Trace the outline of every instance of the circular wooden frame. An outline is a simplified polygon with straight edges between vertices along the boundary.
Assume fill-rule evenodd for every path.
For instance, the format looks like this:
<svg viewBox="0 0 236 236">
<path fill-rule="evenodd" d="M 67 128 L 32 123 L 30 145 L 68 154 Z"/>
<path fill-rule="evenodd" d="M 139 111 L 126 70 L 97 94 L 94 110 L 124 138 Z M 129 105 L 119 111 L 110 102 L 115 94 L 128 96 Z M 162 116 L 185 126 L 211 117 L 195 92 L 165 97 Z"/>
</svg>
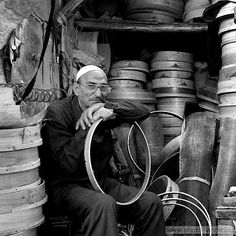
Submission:
<svg viewBox="0 0 236 236">
<path fill-rule="evenodd" d="M 127 143 L 128 153 L 131 160 L 134 165 L 140 172 L 145 173 L 137 164 L 132 156 L 129 144 L 129 140 L 130 140 L 131 133 L 134 127 L 134 125 L 132 125 L 130 129 L 128 134 Z M 154 110 L 150 112 L 150 116 L 154 114 L 154 115 L 157 114 L 166 114 L 171 115 L 181 120 L 182 122 L 184 118 L 179 115 L 173 112 L 164 110 Z M 141 129 L 141 126 L 140 129 L 144 137 L 147 144 L 148 146 L 148 143 L 146 139 L 145 135 Z"/>
<path fill-rule="evenodd" d="M 93 172 L 93 168 L 92 168 L 90 152 L 93 135 L 98 125 L 101 123 L 102 119 L 98 119 L 100 120 L 95 121 L 91 127 L 90 128 L 86 137 L 84 150 L 84 154 L 86 169 L 91 183 L 95 190 L 104 193 L 97 181 Z M 140 197 L 146 189 L 147 186 L 149 181 L 151 170 L 151 156 L 150 151 L 146 137 L 140 126 L 139 126 L 137 122 L 134 122 L 134 125 L 138 127 L 138 128 L 141 132 L 145 140 L 147 146 L 148 152 L 148 156 L 146 159 L 146 167 L 144 180 L 142 185 L 140 189 L 136 195 L 130 200 L 126 202 L 115 202 L 119 205 L 129 205 L 133 203 L 140 198 Z"/>
</svg>

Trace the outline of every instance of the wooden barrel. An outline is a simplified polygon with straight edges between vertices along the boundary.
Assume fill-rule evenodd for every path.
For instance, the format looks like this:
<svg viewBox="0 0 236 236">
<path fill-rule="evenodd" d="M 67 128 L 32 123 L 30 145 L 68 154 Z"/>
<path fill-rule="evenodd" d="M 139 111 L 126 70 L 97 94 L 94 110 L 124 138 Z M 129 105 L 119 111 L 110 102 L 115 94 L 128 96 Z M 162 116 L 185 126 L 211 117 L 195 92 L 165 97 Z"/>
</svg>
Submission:
<svg viewBox="0 0 236 236">
<path fill-rule="evenodd" d="M 113 89 L 122 88 L 142 88 L 142 89 L 144 88 L 144 84 L 142 82 L 134 80 L 130 80 L 130 78 L 124 79 L 125 78 L 115 77 L 111 77 L 108 79 L 108 83 Z"/>
<path fill-rule="evenodd" d="M 159 23 L 170 24 L 175 22 L 176 15 L 169 13 L 169 16 L 167 11 L 166 14 L 165 12 L 156 10 L 132 10 L 134 11 L 129 11 L 126 16 L 125 19 L 138 21 L 147 22 L 155 22 Z M 163 12 L 164 14 L 162 14 Z"/>
<path fill-rule="evenodd" d="M 218 90 L 217 94 L 219 95 L 223 93 L 227 93 L 236 92 L 236 77 L 232 77 L 229 79 L 221 79 L 221 77 L 218 83 Z"/>
<path fill-rule="evenodd" d="M 219 22 L 219 26 L 218 35 L 222 37 L 223 37 L 223 34 L 227 32 L 230 32 L 236 30 L 236 26 L 234 22 L 234 18 L 232 17 L 228 17 L 230 18 L 223 19 L 220 21 Z"/>
<path fill-rule="evenodd" d="M 231 54 L 235 54 L 236 50 L 236 42 L 234 41 L 235 42 L 228 43 L 222 46 L 222 55 L 223 57 L 228 55 L 230 56 Z M 225 34 L 228 35 L 228 34 L 229 33 Z"/>
<path fill-rule="evenodd" d="M 236 92 L 233 92 L 229 93 L 224 93 L 220 94 L 219 99 L 219 104 L 223 106 L 230 106 L 235 105 L 236 107 Z"/>
<path fill-rule="evenodd" d="M 236 52 L 235 54 L 233 50 L 234 50 L 232 47 L 232 53 L 230 53 L 224 56 L 221 56 L 222 66 L 223 67 L 230 65 L 234 65 L 235 64 L 235 60 Z"/>
<path fill-rule="evenodd" d="M 218 83 L 218 90 L 217 94 L 219 95 L 219 102 L 220 100 L 219 110 L 220 116 L 226 116 L 235 117 L 235 114 L 234 116 L 236 101 L 235 102 L 236 96 L 235 98 L 236 90 L 236 86 L 235 77 L 230 77 L 232 78 L 220 78 L 219 82 Z"/>
<path fill-rule="evenodd" d="M 219 105 L 219 117 L 221 118 L 225 118 L 227 117 L 234 118 L 235 120 L 236 116 L 236 106 L 234 105 Z"/>
<path fill-rule="evenodd" d="M 185 3 L 181 0 L 172 1 L 170 0 L 157 0 L 159 1 L 153 0 L 128 0 L 126 4 L 126 11 L 141 9 L 142 9 L 160 10 L 170 12 L 176 14 L 176 16 L 182 16 L 184 4 Z"/>
<path fill-rule="evenodd" d="M 177 51 L 158 51 L 154 53 L 153 53 L 152 57 L 152 61 L 154 62 L 159 61 L 177 61 L 182 62 L 193 63 L 193 54 L 187 52 Z"/>
<path fill-rule="evenodd" d="M 40 131 L 40 127 L 39 125 L 35 125 L 33 126 L 29 126 L 20 128 L 12 129 L 0 129 L 0 151 L 6 151 L 10 150 L 19 149 L 16 147 L 22 147 L 36 143 L 41 142 Z"/>
<path fill-rule="evenodd" d="M 0 168 L 8 168 L 14 166 L 19 166 L 26 165 L 28 164 L 36 161 L 39 160 L 38 153 L 37 144 L 35 144 L 35 147 L 33 144 L 31 148 L 19 149 L 14 150 L 16 151 L 0 151 Z"/>
<path fill-rule="evenodd" d="M 39 180 L 39 173 L 38 168 L 40 164 L 40 160 L 38 156 L 37 150 L 37 146 L 42 145 L 42 140 L 40 136 L 40 126 L 38 125 L 14 129 L 0 129 L 0 190 L 5 189 L 14 188 L 26 185 L 31 184 Z"/>
<path fill-rule="evenodd" d="M 169 71 L 168 70 L 164 71 L 156 71 L 154 74 L 154 79 L 163 78 L 176 78 L 187 79 L 191 79 L 193 75 L 193 73 L 192 72 L 180 71 L 176 70 L 178 71 L 173 70 Z"/>
<path fill-rule="evenodd" d="M 228 31 L 222 34 L 221 39 L 221 47 L 222 47 L 228 44 L 235 43 L 236 41 L 235 37 L 236 35 L 236 30 L 231 30 L 233 31 Z"/>
<path fill-rule="evenodd" d="M 236 5 L 234 2 L 230 2 L 221 7 L 216 16 L 216 19 L 220 20 L 220 19 L 233 16 L 234 14 L 234 9 Z"/>
<path fill-rule="evenodd" d="M 26 185 L 31 184 L 39 180 L 39 173 L 38 168 L 40 165 L 40 160 L 38 160 L 27 164 L 14 166 L 8 167 L 0 167 L 0 190 L 5 189 L 13 188 Z"/>
<path fill-rule="evenodd" d="M 120 79 L 125 78 L 132 80 L 135 80 L 143 82 L 143 83 L 147 82 L 147 78 L 146 73 L 145 73 L 141 71 L 132 70 L 128 69 L 129 70 L 124 69 L 112 68 L 109 73 L 111 76 L 111 78 L 114 77 L 119 77 Z M 112 79 L 108 79 L 111 80 L 112 80 Z"/>
<path fill-rule="evenodd" d="M 45 187 L 45 183 L 40 178 L 39 180 L 33 183 L 34 184 L 24 185 L 25 186 L 15 188 L 0 190 L 0 215 L 2 211 L 3 213 L 7 212 L 11 212 L 13 208 L 18 208 L 21 206 L 27 205 L 29 204 L 33 204 L 42 200 L 46 197 Z"/>
<path fill-rule="evenodd" d="M 155 98 L 154 93 L 145 91 L 145 90 L 138 88 L 121 88 L 117 89 L 113 89 L 109 95 L 107 97 L 108 100 L 114 101 L 127 100 L 131 100 L 144 103 L 145 104 L 154 104 L 156 103 L 156 99 Z"/>
<path fill-rule="evenodd" d="M 151 64 L 151 72 L 156 71 L 161 71 L 165 70 L 172 71 L 180 71 L 193 72 L 193 65 L 192 63 L 176 61 L 152 61 Z"/>
<path fill-rule="evenodd" d="M 152 90 L 156 93 L 160 93 L 163 91 L 165 92 L 169 90 L 171 91 L 174 87 L 175 88 L 180 91 L 182 88 L 183 94 L 186 89 L 186 93 L 188 93 L 188 90 L 192 90 L 191 93 L 194 93 L 194 89 L 195 89 L 194 85 L 194 81 L 191 79 L 172 78 L 160 78 L 156 79 L 153 79 L 152 82 Z"/>
<path fill-rule="evenodd" d="M 118 61 L 112 64 L 111 69 L 122 69 L 129 70 L 142 71 L 148 73 L 149 71 L 149 66 L 146 62 L 137 60 L 120 60 L 122 61 Z"/>
<path fill-rule="evenodd" d="M 219 72 L 219 78 L 223 80 L 230 79 L 228 78 L 235 77 L 236 69 L 236 65 L 234 64 L 230 64 L 232 65 L 222 66 Z"/>
<path fill-rule="evenodd" d="M 42 224 L 44 220 L 44 216 L 42 210 L 42 205 L 47 201 L 47 197 L 45 197 L 45 198 L 35 203 L 22 206 L 10 209 L 12 210 L 7 212 L 0 212 L 0 234 L 4 236 L 9 235 L 37 227 Z"/>
</svg>

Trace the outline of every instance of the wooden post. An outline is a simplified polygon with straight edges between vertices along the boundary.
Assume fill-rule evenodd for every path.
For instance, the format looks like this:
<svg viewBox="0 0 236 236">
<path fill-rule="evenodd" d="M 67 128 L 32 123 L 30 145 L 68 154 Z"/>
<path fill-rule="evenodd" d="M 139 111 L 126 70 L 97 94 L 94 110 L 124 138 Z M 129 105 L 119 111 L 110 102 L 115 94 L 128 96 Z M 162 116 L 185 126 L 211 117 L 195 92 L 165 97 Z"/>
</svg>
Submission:
<svg viewBox="0 0 236 236">
<path fill-rule="evenodd" d="M 217 166 L 216 171 L 212 185 L 210 190 L 209 201 L 209 209 L 211 217 L 213 222 L 215 221 L 215 212 L 216 208 L 220 205 L 223 198 L 228 192 L 231 186 L 235 185 L 236 181 L 236 170 L 235 172 L 236 164 L 236 157 L 235 159 L 236 153 L 236 119 L 230 118 L 231 117 L 221 118 L 220 124 L 219 141 L 220 141 L 219 154 Z"/>
<path fill-rule="evenodd" d="M 210 185 L 211 177 L 211 163 L 215 139 L 216 123 L 216 118 L 213 113 L 205 112 L 196 112 L 189 115 L 186 120 L 184 132 L 182 134 L 182 138 L 180 146 L 180 179 L 179 183 L 180 191 L 185 192 L 195 197 L 207 208 L 208 204 L 208 197 Z M 194 216 L 187 210 L 183 208 L 178 211 L 178 220 L 177 224 L 181 226 L 197 226 L 198 228 L 198 223 Z M 197 215 L 200 219 L 202 225 L 206 225 L 206 222 L 200 212 L 189 204 L 183 203 L 192 209 Z M 187 198 L 188 201 L 192 199 Z"/>
</svg>

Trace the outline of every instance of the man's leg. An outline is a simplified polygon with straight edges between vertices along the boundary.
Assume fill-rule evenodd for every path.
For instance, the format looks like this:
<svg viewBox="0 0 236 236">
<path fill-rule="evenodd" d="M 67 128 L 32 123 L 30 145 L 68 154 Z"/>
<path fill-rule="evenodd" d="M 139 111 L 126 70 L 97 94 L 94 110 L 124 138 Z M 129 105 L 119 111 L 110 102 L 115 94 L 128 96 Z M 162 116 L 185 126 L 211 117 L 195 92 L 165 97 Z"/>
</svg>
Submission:
<svg viewBox="0 0 236 236">
<path fill-rule="evenodd" d="M 71 184 L 67 186 L 56 190 L 57 198 L 59 199 L 59 203 L 62 208 L 63 212 L 67 215 L 72 218 L 73 222 L 73 236 L 77 236 L 81 235 L 88 236 L 118 236 L 117 217 L 117 207 L 115 201 L 111 196 L 93 191 L 79 186 L 74 184 Z"/>
<path fill-rule="evenodd" d="M 130 205 L 124 206 L 119 206 L 119 210 L 118 219 L 121 223 L 130 224 L 134 224 L 134 236 L 165 236 L 165 225 L 163 213 L 163 206 L 161 201 L 157 194 L 151 192 L 145 191 L 139 199 L 134 203 Z M 106 179 L 105 184 L 103 184 L 104 189 L 116 199 L 116 201 L 122 202 L 126 202 L 132 199 L 137 193 L 139 189 L 121 184 L 116 181 L 110 179 Z M 114 193 L 114 188 L 116 190 Z"/>
<path fill-rule="evenodd" d="M 152 236 L 164 236 L 165 234 L 165 225 L 163 213 L 163 208 L 162 203 L 160 199 L 156 194 L 149 192 L 144 192 L 143 194 L 137 202 L 138 203 L 134 203 L 136 209 L 135 214 L 136 212 L 135 216 L 139 218 L 137 219 L 136 217 L 136 222 L 134 222 L 134 231 L 133 235 L 136 236 L 141 236 L 145 235 Z M 132 205 L 131 207 L 131 214 L 132 212 Z"/>
</svg>

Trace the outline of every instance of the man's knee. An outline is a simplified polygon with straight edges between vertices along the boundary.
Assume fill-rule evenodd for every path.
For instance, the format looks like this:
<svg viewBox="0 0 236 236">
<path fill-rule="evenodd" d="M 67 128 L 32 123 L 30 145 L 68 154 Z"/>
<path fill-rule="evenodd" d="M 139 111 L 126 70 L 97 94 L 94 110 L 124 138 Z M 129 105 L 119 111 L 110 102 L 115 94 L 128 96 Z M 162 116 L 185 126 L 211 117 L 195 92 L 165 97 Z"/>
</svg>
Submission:
<svg viewBox="0 0 236 236">
<path fill-rule="evenodd" d="M 91 206 L 91 208 L 96 209 L 94 208 L 99 209 L 101 209 L 107 211 L 105 210 L 109 211 L 113 211 L 116 212 L 117 208 L 115 200 L 110 196 L 106 194 L 99 194 L 97 197 L 97 202 L 96 200 L 95 206 Z"/>
<path fill-rule="evenodd" d="M 143 198 L 143 206 L 146 208 L 150 208 L 148 207 L 154 208 L 158 210 L 163 210 L 163 206 L 160 198 L 157 194 L 150 192 L 146 191 L 145 193 L 144 191 Z"/>
</svg>

